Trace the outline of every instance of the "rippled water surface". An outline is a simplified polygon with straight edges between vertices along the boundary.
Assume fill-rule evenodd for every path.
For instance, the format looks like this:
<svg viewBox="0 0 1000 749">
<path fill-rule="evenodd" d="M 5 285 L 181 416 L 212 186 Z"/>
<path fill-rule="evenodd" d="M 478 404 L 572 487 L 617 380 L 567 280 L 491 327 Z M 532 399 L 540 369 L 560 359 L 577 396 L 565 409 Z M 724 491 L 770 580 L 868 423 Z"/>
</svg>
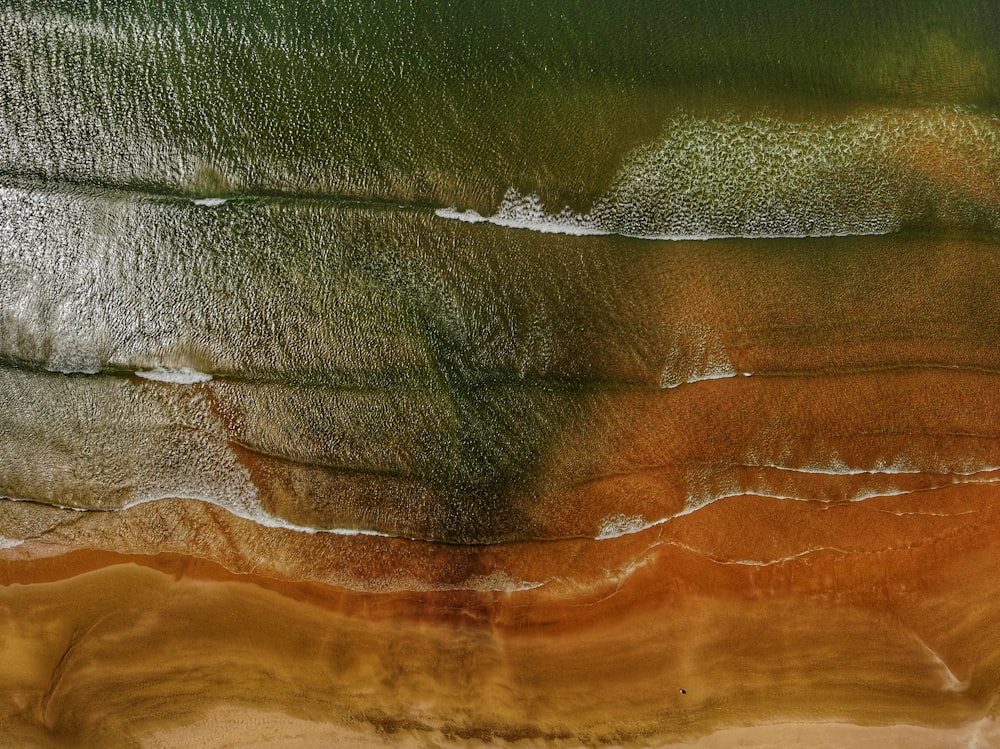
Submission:
<svg viewBox="0 0 1000 749">
<path fill-rule="evenodd" d="M 18 745 L 189 745 L 222 726 L 248 744 L 340 725 L 337 741 L 433 745 L 511 740 L 542 746 L 661 744 L 692 737 L 737 746 L 736 727 L 806 721 L 950 731 L 947 741 L 990 735 L 1000 681 L 993 582 L 1000 569 L 996 485 L 1000 480 L 1000 307 L 1000 14 L 992 2 L 536 2 L 55 1 L 0 3 L 0 634 L 0 720 Z M 201 702 L 178 684 L 200 680 Z"/>
</svg>

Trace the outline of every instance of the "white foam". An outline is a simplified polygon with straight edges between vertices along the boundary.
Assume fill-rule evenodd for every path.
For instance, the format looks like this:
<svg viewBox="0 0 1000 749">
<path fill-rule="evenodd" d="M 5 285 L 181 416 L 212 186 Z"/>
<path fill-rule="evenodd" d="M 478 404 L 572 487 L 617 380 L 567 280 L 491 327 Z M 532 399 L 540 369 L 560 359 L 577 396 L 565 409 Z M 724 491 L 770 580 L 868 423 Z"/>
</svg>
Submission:
<svg viewBox="0 0 1000 749">
<path fill-rule="evenodd" d="M 295 524 L 284 519 L 266 512 L 263 508 L 240 508 L 229 505 L 210 497 L 195 495 L 180 496 L 175 494 L 166 494 L 144 498 L 133 501 L 113 511 L 128 510 L 140 505 L 167 500 L 185 500 L 196 501 L 216 506 L 237 517 L 265 527 L 311 534 L 327 534 L 345 536 L 361 536 L 394 537 L 390 534 L 370 529 L 352 528 L 320 528 Z"/>
<path fill-rule="evenodd" d="M 715 563 L 726 565 L 765 567 L 773 566 L 814 554 L 829 551 L 841 553 L 850 553 L 845 550 L 833 547 L 815 547 L 781 557 L 763 560 L 739 559 L 727 559 L 710 557 Z"/>
<path fill-rule="evenodd" d="M 191 201 L 194 205 L 215 208 L 224 205 L 229 201 L 225 198 L 213 197 L 193 199 Z"/>
<path fill-rule="evenodd" d="M 67 364 L 68 363 L 58 364 L 49 363 L 46 367 L 46 371 L 60 374 L 73 375 L 95 375 L 101 373 L 101 367 L 97 365 Z"/>
<path fill-rule="evenodd" d="M 877 464 L 872 468 L 854 468 L 841 464 L 840 466 L 794 467 L 771 463 L 763 463 L 742 466 L 748 468 L 759 468 L 772 469 L 784 472 L 821 475 L 847 476 L 856 475 L 906 475 L 923 474 L 964 477 L 1000 471 L 1000 467 L 986 466 L 972 469 L 951 471 L 936 471 L 911 467 L 897 464 Z"/>
<path fill-rule="evenodd" d="M 39 504 L 42 504 L 48 507 L 64 510 L 78 512 L 88 512 L 88 509 L 72 506 L 63 505 L 48 501 L 8 496 L 0 496 L 0 501 L 23 502 Z"/>
<path fill-rule="evenodd" d="M 255 511 L 247 511 L 234 508 L 210 497 L 189 495 L 182 496 L 172 495 L 153 496 L 131 502 L 121 507 L 99 510 L 91 510 L 45 502 L 47 506 L 78 512 L 122 512 L 144 504 L 168 500 L 196 501 L 218 507 L 234 516 L 266 527 L 313 535 L 326 534 L 341 536 L 363 536 L 420 540 L 362 528 L 317 528 L 293 524 L 259 509 Z M 448 584 L 426 584 L 410 575 L 388 578 L 382 582 L 390 582 L 394 590 L 428 591 L 433 590 L 468 590 L 513 593 L 531 590 L 544 586 L 552 580 L 535 581 L 516 578 L 502 570 L 496 570 L 488 574 L 471 576 L 461 582 Z M 18 547 L 26 541 L 0 536 L 0 550 Z M 39 502 L 35 500 L 11 497 L 0 497 L 0 501 L 27 502 Z M 355 584 L 356 589 L 375 589 Z"/>
<path fill-rule="evenodd" d="M 723 492 L 701 497 L 690 496 L 685 503 L 684 508 L 674 514 L 650 521 L 642 515 L 628 515 L 621 513 L 606 517 L 601 522 L 594 540 L 606 540 L 639 533 L 694 513 L 719 501 L 743 496 L 797 502 L 814 502 L 829 505 L 830 500 L 775 493 L 762 489 L 749 488 L 728 492 Z M 1000 484 L 1000 478 L 967 481 L 963 480 L 953 480 L 939 485 L 908 490 L 898 489 L 861 489 L 842 500 L 851 503 L 887 497 L 905 496 L 940 489 L 959 484 Z M 896 512 L 891 514 L 901 515 L 912 514 L 950 516 L 944 513 L 914 513 Z M 959 474 L 960 479 L 964 479 L 965 475 Z"/>
<path fill-rule="evenodd" d="M 440 208 L 435 210 L 436 215 L 443 218 L 456 220 L 471 223 L 479 223 L 490 222 L 489 218 L 483 216 L 474 210 L 460 211 L 453 207 L 448 208 Z"/>
<path fill-rule="evenodd" d="M 527 217 L 505 214 L 501 211 L 494 215 L 484 216 L 473 210 L 461 211 L 454 207 L 436 209 L 434 214 L 442 218 L 463 221 L 467 223 L 486 223 L 507 228 L 532 231 L 545 234 L 560 234 L 576 236 L 608 236 L 615 235 L 636 239 L 658 241 L 704 241 L 730 239 L 770 239 L 859 236 L 876 236 L 892 233 L 896 228 L 815 232 L 734 233 L 717 232 L 683 233 L 647 233 L 609 230 L 593 224 L 589 214 L 581 216 L 578 221 L 569 221 L 558 218 L 561 214 L 548 217 Z M 524 196 L 533 201 L 540 201 L 540 197 L 536 195 Z M 518 198 L 523 197 L 515 193 Z"/>
<path fill-rule="evenodd" d="M 30 502 L 69 511 L 84 513 L 98 513 L 126 511 L 141 505 L 170 500 L 193 501 L 216 506 L 234 516 L 265 527 L 311 534 L 327 534 L 345 536 L 368 536 L 396 538 L 390 534 L 370 529 L 356 528 L 319 528 L 294 524 L 271 514 L 260 508 L 239 508 L 208 496 L 176 493 L 149 496 L 129 502 L 119 507 L 94 509 L 63 505 L 41 500 L 2 496 L 0 500 L 16 502 Z"/>
<path fill-rule="evenodd" d="M 606 518 L 601 522 L 598 535 L 594 538 L 597 540 L 604 540 L 632 534 L 642 531 L 649 527 L 642 515 L 627 515 L 620 513 Z"/>
<path fill-rule="evenodd" d="M 522 195 L 510 188 L 504 197 L 496 214 L 488 219 L 491 223 L 509 228 L 526 229 L 542 233 L 555 233 L 579 236 L 592 235 L 606 235 L 612 232 L 595 224 L 590 217 L 572 212 L 568 207 L 558 214 L 553 215 L 546 212 L 540 197 L 536 195 Z"/>
<path fill-rule="evenodd" d="M 943 681 L 942 690 L 949 692 L 962 692 L 966 690 L 970 684 L 970 681 L 958 679 L 954 673 L 944 660 L 925 642 L 918 635 L 917 639 L 936 665 L 941 669 Z"/>
<path fill-rule="evenodd" d="M 568 207 L 546 209 L 539 194 L 523 194 L 511 186 L 493 215 L 447 208 L 435 212 L 443 218 L 549 233 L 577 235 L 614 235 L 653 240 L 702 240 L 732 238 L 793 238 L 880 235 L 898 231 L 915 218 L 932 211 L 959 225 L 980 221 L 983 213 L 1000 226 L 998 206 L 954 183 L 954 172 L 972 170 L 969 185 L 991 184 L 994 164 L 1000 153 L 1000 119 L 944 109 L 926 108 L 909 110 L 874 109 L 836 119 L 793 120 L 760 115 L 749 118 L 732 115 L 711 119 L 681 116 L 667 122 L 660 137 L 629 154 L 606 193 L 595 200 L 588 212 L 579 214 Z M 927 171 L 927 153 L 944 155 L 941 169 Z M 929 189 L 914 193 L 906 176 L 911 173 Z M 973 154 L 960 162 L 957 154 Z"/>
<path fill-rule="evenodd" d="M 543 214 L 535 215 L 526 215 L 515 212 L 506 212 L 502 210 L 493 216 L 484 216 L 473 210 L 460 211 L 452 207 L 435 210 L 435 214 L 443 218 L 463 221 L 469 223 L 487 223 L 508 228 L 529 230 L 541 233 L 575 235 L 573 236 L 608 235 L 612 233 L 577 221 L 561 220 L 557 217 L 547 217 Z M 529 200 L 538 200 L 538 196 L 528 196 Z"/>
<path fill-rule="evenodd" d="M 681 325 L 673 331 L 666 353 L 664 365 L 659 378 L 659 386 L 664 389 L 671 389 L 687 384 L 704 381 L 732 378 L 744 373 L 737 372 L 724 344 L 706 325 Z"/>
<path fill-rule="evenodd" d="M 708 372 L 680 381 L 671 381 L 668 377 L 666 369 L 660 379 L 659 387 L 662 389 L 674 389 L 682 385 L 693 384 L 699 382 L 729 379 L 733 379 L 739 377 L 750 377 L 754 373 L 748 372 L 730 372 L 722 370 L 714 372 Z"/>
<path fill-rule="evenodd" d="M 783 556 L 767 559 L 751 559 L 747 558 L 737 559 L 714 555 L 689 544 L 676 540 L 657 540 L 644 551 L 638 558 L 609 579 L 618 582 L 629 576 L 637 570 L 648 565 L 652 562 L 651 553 L 654 549 L 665 545 L 682 549 L 707 559 L 717 564 L 737 566 L 766 567 L 778 565 L 817 553 L 828 552 L 846 554 L 851 553 L 838 547 L 822 546 L 812 547 Z"/>
<path fill-rule="evenodd" d="M 505 571 L 497 570 L 487 575 L 482 575 L 470 577 L 460 583 L 440 587 L 436 589 L 492 591 L 511 593 L 536 589 L 545 585 L 549 581 L 532 581 L 515 578 Z"/>
<path fill-rule="evenodd" d="M 607 540 L 628 535 L 632 535 L 669 522 L 684 514 L 688 514 L 687 509 L 680 512 L 654 521 L 647 521 L 643 515 L 626 515 L 622 513 L 607 517 L 601 522 L 596 540 Z"/>
<path fill-rule="evenodd" d="M 193 384 L 207 382 L 212 380 L 214 376 L 193 369 L 188 367 L 172 368 L 165 368 L 160 367 L 150 370 L 136 371 L 135 374 L 139 377 L 146 379 L 173 384 Z"/>
</svg>

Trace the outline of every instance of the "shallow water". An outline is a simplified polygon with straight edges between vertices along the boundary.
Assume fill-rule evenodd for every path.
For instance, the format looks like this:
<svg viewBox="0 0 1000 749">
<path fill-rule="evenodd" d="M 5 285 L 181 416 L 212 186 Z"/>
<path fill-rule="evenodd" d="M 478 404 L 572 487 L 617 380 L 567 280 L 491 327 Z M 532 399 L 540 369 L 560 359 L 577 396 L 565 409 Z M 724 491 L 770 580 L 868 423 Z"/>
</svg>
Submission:
<svg viewBox="0 0 1000 749">
<path fill-rule="evenodd" d="M 992 738 L 1000 668 L 996 658 L 999 436 L 1000 17 L 990 3 L 661 2 L 464 5 L 451 3 L 108 1 L 7 3 L 0 10 L 0 554 L 0 744 L 136 746 L 199 743 L 220 724 L 244 746 L 346 741 L 361 745 L 661 746 L 691 740 L 714 746 Z"/>
</svg>

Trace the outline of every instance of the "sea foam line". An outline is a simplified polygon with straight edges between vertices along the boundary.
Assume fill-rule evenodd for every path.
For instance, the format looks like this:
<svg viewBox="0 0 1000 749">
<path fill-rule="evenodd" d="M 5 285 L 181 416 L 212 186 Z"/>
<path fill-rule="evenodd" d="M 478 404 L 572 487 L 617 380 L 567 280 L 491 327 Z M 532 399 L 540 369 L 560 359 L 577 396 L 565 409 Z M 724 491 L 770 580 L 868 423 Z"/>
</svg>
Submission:
<svg viewBox="0 0 1000 749">
<path fill-rule="evenodd" d="M 603 518 L 594 540 L 608 540 L 642 532 L 694 513 L 719 501 L 737 497 L 747 496 L 784 501 L 809 502 L 818 502 L 829 506 L 833 500 L 814 499 L 790 495 L 784 495 L 757 490 L 748 490 L 721 494 L 707 499 L 697 499 L 689 497 L 684 508 L 676 513 L 650 522 L 641 514 L 630 515 L 620 513 Z M 954 481 L 940 485 L 908 490 L 874 490 L 860 491 L 844 502 L 854 503 L 876 498 L 902 496 L 943 489 L 953 486 L 970 484 L 977 485 L 1000 484 L 1000 478 L 990 480 Z"/>
<path fill-rule="evenodd" d="M 135 370 L 133 373 L 140 378 L 172 384 L 186 385 L 207 382 L 213 380 L 214 376 L 186 366 L 180 367 L 157 367 L 146 370 Z M 92 376 L 104 374 L 106 370 L 100 365 L 64 362 L 57 364 L 50 363 L 44 366 L 46 371 L 59 374 L 72 375 L 85 375 Z M 119 373 L 122 371 L 117 369 L 110 372 Z"/>
<path fill-rule="evenodd" d="M 151 370 L 139 370 L 135 372 L 136 376 L 150 380 L 173 384 L 194 384 L 206 382 L 213 380 L 213 375 L 201 372 L 189 367 L 170 368 L 162 367 L 157 367 Z"/>
<path fill-rule="evenodd" d="M 637 233 L 622 231 L 612 231 L 593 224 L 588 216 L 578 215 L 574 221 L 562 220 L 558 217 L 531 219 L 505 215 L 500 211 L 494 215 L 485 216 L 472 209 L 462 211 L 453 206 L 435 209 L 435 215 L 442 218 L 476 224 L 485 223 L 507 228 L 533 231 L 537 233 L 579 236 L 619 236 L 634 239 L 658 241 L 702 241 L 736 239 L 795 239 L 859 236 L 880 236 L 893 233 L 894 229 L 864 231 L 852 230 L 809 233 L 805 232 L 772 233 Z"/>
<path fill-rule="evenodd" d="M 295 524 L 260 509 L 255 511 L 243 510 L 209 497 L 187 494 L 167 494 L 139 499 L 114 508 L 84 508 L 33 499 L 2 496 L 0 499 L 15 502 L 28 502 L 80 513 L 115 513 L 129 510 L 141 505 L 162 501 L 177 500 L 199 502 L 217 507 L 236 517 L 264 527 L 311 534 L 327 534 L 343 536 L 366 536 L 392 538 L 407 538 L 371 529 L 357 528 L 317 528 Z"/>
<path fill-rule="evenodd" d="M 2 496 L 0 501 L 29 502 L 81 513 L 96 513 L 119 512 L 141 505 L 164 500 L 180 500 L 200 502 L 218 507 L 234 516 L 265 527 L 311 534 L 329 534 L 341 536 L 367 536 L 419 541 L 423 539 L 394 535 L 369 529 L 345 528 L 316 528 L 294 524 L 264 512 L 244 513 L 213 499 L 195 496 L 166 495 L 159 497 L 151 497 L 131 502 L 119 508 L 97 510 L 42 502 L 36 500 Z M 466 590 L 511 593 L 522 592 L 537 589 L 549 583 L 550 579 L 538 581 L 515 578 L 505 571 L 498 569 L 486 574 L 473 575 L 460 582 L 438 585 L 426 584 L 411 575 L 402 581 L 390 574 L 387 582 L 393 585 L 395 590 L 424 591 L 435 590 Z M 0 551 L 15 548 L 25 544 L 28 539 L 14 539 L 0 535 Z M 357 590 L 380 590 L 381 588 L 363 584 L 370 581 L 340 581 L 338 583 Z M 37 537 L 44 539 L 44 533 Z M 399 585 L 410 585 L 404 588 Z"/>
<path fill-rule="evenodd" d="M 926 107 L 911 109 L 866 109 L 835 118 L 792 119 L 761 113 L 747 117 L 734 112 L 707 118 L 681 114 L 665 122 L 661 135 L 628 153 L 604 193 L 595 197 L 587 213 L 547 210 L 539 194 L 522 194 L 512 185 L 492 216 L 450 207 L 435 211 L 441 218 L 549 233 L 576 235 L 613 235 L 652 240 L 762 239 L 885 235 L 904 229 L 913 218 L 930 210 L 960 216 L 959 223 L 979 225 L 984 214 L 994 228 L 1000 225 L 1000 208 L 991 190 L 975 187 L 994 184 L 993 164 L 1000 155 L 1000 118 L 947 108 Z M 930 188 L 915 197 L 909 189 L 910 175 Z"/>
<path fill-rule="evenodd" d="M 460 211 L 453 207 L 436 209 L 434 214 L 442 218 L 462 221 L 468 223 L 487 223 L 508 228 L 523 229 L 544 233 L 567 234 L 577 236 L 610 236 L 612 232 L 598 227 L 586 224 L 580 216 L 580 221 L 561 221 L 556 218 L 535 220 L 505 216 L 500 213 L 490 216 L 484 216 L 474 210 Z"/>
<path fill-rule="evenodd" d="M 352 528 L 318 528 L 294 524 L 284 519 L 266 512 L 261 508 L 256 508 L 252 511 L 242 511 L 212 498 L 194 495 L 181 496 L 171 494 L 140 499 L 123 505 L 118 511 L 131 509 L 140 505 L 172 499 L 203 502 L 220 508 L 241 519 L 249 521 L 264 527 L 287 530 L 314 535 L 319 534 L 328 534 L 342 536 L 367 536 L 393 538 L 404 538 L 372 529 Z"/>
<path fill-rule="evenodd" d="M 749 468 L 772 469 L 780 471 L 816 475 L 850 476 L 855 475 L 905 475 L 926 474 L 938 476 L 956 476 L 965 477 L 1000 471 L 1000 466 L 990 466 L 962 471 L 938 471 L 881 464 L 871 469 L 853 468 L 847 466 L 825 467 L 794 467 L 771 463 L 762 463 L 758 464 L 744 464 L 740 467 Z"/>
</svg>

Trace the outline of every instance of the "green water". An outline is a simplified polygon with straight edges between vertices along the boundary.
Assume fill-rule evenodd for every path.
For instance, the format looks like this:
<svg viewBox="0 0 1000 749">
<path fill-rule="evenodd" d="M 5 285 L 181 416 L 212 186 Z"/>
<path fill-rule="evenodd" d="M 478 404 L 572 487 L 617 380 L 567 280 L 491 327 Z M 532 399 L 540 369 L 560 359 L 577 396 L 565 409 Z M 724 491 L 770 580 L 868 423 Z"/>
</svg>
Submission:
<svg viewBox="0 0 1000 749">
<path fill-rule="evenodd" d="M 376 476 L 372 491 L 297 489 L 304 500 L 335 509 L 291 522 L 352 525 L 461 541 L 514 539 L 542 484 L 571 485 L 581 476 L 538 477 L 557 440 L 596 432 L 595 394 L 625 394 L 619 409 L 639 408 L 628 393 L 661 394 L 713 377 L 843 372 L 922 365 L 996 369 L 995 233 L 1000 226 L 1000 14 L 987 2 L 772 2 L 754 3 L 459 3 L 177 2 L 7 3 L 0 12 L 0 404 L 0 494 L 60 505 L 109 509 L 167 496 L 206 498 L 252 517 L 260 499 L 229 451 L 232 444 L 324 474 Z M 131 375 L 160 367 L 189 368 L 216 376 L 208 385 L 154 384 Z M 663 242 L 661 236 L 723 239 Z"/>
<path fill-rule="evenodd" d="M 584 209 L 603 192 L 629 152 L 658 136 L 669 117 L 681 110 L 707 114 L 768 110 L 823 113 L 873 105 L 964 105 L 990 110 L 1000 103 L 998 15 L 990 2 L 827 3 L 771 1 L 760 3 L 418 3 L 298 2 L 202 3 L 188 2 L 12 3 L 3 14 L 5 38 L 0 50 L 1 170 L 8 175 L 174 191 L 315 193 L 492 210 L 509 187 Z"/>
</svg>

